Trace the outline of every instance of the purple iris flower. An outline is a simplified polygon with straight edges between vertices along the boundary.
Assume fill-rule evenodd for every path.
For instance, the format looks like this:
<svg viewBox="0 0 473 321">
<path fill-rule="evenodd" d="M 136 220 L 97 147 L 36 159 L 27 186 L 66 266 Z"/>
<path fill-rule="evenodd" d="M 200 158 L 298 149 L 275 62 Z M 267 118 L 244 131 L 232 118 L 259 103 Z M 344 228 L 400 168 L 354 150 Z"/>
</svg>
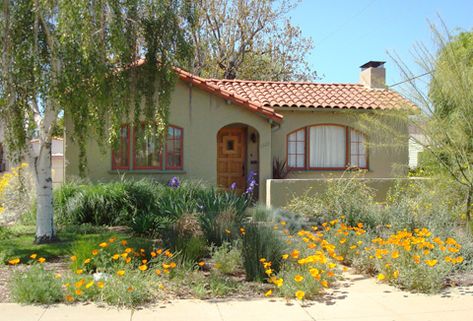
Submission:
<svg viewBox="0 0 473 321">
<path fill-rule="evenodd" d="M 168 181 L 167 186 L 168 186 L 172 188 L 178 188 L 180 186 L 180 182 L 178 177 L 175 176 L 173 177 Z"/>
<path fill-rule="evenodd" d="M 230 190 L 232 190 L 232 191 L 236 189 L 237 187 L 237 186 L 236 182 L 233 182 L 230 186 Z"/>
<path fill-rule="evenodd" d="M 256 177 L 257 175 L 254 171 L 250 171 L 247 182 L 248 182 L 248 186 L 245 192 L 245 194 L 251 194 L 255 191 L 254 190 L 258 184 L 257 183 Z"/>
</svg>

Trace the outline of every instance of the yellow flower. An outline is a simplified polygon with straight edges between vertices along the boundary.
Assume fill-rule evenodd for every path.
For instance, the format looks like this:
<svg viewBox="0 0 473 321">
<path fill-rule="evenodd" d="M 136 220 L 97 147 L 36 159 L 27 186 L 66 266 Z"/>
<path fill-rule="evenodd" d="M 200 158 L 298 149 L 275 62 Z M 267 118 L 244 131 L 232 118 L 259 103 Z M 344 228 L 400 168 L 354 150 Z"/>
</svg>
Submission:
<svg viewBox="0 0 473 321">
<path fill-rule="evenodd" d="M 174 262 L 170 262 L 169 266 L 170 264 L 170 268 L 174 269 L 175 267 L 176 269 L 176 263 Z"/>
<path fill-rule="evenodd" d="M 425 262 L 428 266 L 432 267 L 436 265 L 438 262 L 438 260 L 434 259 L 432 260 L 425 260 Z"/>
<path fill-rule="evenodd" d="M 82 290 L 78 289 L 76 289 L 75 292 L 75 294 L 79 296 L 83 294 Z"/>
<path fill-rule="evenodd" d="M 120 270 L 115 273 L 119 276 L 124 276 L 125 275 L 125 271 L 124 270 Z"/>
<path fill-rule="evenodd" d="M 246 233 L 245 229 L 242 227 L 240 229 L 240 233 L 241 235 L 245 235 Z"/>
<path fill-rule="evenodd" d="M 127 245 L 127 241 L 126 240 L 122 240 L 121 243 L 122 246 L 126 246 Z"/>
<path fill-rule="evenodd" d="M 150 253 L 151 257 L 153 257 L 153 258 L 157 256 L 157 254 L 153 251 L 151 252 Z"/>
<path fill-rule="evenodd" d="M 464 260 L 464 258 L 460 256 L 455 259 L 455 263 L 462 263 Z"/>
<path fill-rule="evenodd" d="M 284 226 L 287 224 L 285 221 L 281 221 L 280 223 L 283 227 Z"/>
<path fill-rule="evenodd" d="M 298 275 L 295 276 L 294 279 L 296 282 L 301 282 L 304 278 L 304 277 L 298 274 Z"/>
<path fill-rule="evenodd" d="M 88 258 L 84 260 L 83 264 L 87 264 L 91 262 L 91 260 L 92 259 Z"/>
<path fill-rule="evenodd" d="M 159 269 L 155 270 L 155 274 L 159 276 L 160 274 L 161 276 L 161 271 L 162 270 Z"/>
<path fill-rule="evenodd" d="M 295 292 L 295 297 L 299 300 L 303 300 L 305 295 L 305 292 L 300 290 L 299 290 Z"/>
<path fill-rule="evenodd" d="M 92 255 L 96 256 L 99 252 L 97 249 L 95 249 L 91 251 Z"/>
<path fill-rule="evenodd" d="M 265 297 L 268 297 L 272 295 L 272 290 L 271 289 L 266 292 L 265 291 L 265 295 L 264 293 Z"/>
<path fill-rule="evenodd" d="M 282 257 L 282 259 L 286 260 L 289 256 L 289 254 L 283 254 Z"/>
<path fill-rule="evenodd" d="M 149 261 L 147 259 L 143 259 L 142 262 L 142 264 L 145 264 Z"/>
<path fill-rule="evenodd" d="M 84 279 L 82 279 L 74 284 L 76 288 L 80 288 L 82 287 L 84 283 Z"/>
<path fill-rule="evenodd" d="M 104 287 L 104 282 L 102 281 L 98 281 L 97 283 L 97 287 L 102 288 Z"/>
<path fill-rule="evenodd" d="M 377 278 L 379 281 L 383 281 L 385 279 L 385 275 L 381 273 L 379 274 L 378 274 Z"/>
<path fill-rule="evenodd" d="M 103 242 L 99 244 L 99 247 L 104 248 L 108 246 L 108 243 L 107 242 Z"/>
<path fill-rule="evenodd" d="M 125 260 L 126 263 L 130 263 L 131 261 L 131 257 L 127 257 Z"/>
<path fill-rule="evenodd" d="M 38 260 L 39 263 L 43 263 L 47 261 L 46 260 L 44 257 L 40 257 Z"/>
<path fill-rule="evenodd" d="M 11 265 L 15 265 L 19 263 L 20 263 L 20 259 L 18 258 L 14 258 L 16 259 L 12 259 L 7 262 Z"/>
<path fill-rule="evenodd" d="M 67 302 L 73 302 L 74 300 L 74 298 L 70 295 L 68 295 L 65 297 Z"/>
<path fill-rule="evenodd" d="M 94 285 L 94 281 L 91 281 L 87 283 L 85 287 L 87 288 L 85 289 L 87 289 L 93 286 Z"/>
<path fill-rule="evenodd" d="M 137 268 L 142 271 L 146 271 L 148 269 L 147 265 L 141 265 Z"/>
<path fill-rule="evenodd" d="M 205 266 L 205 262 L 204 261 L 200 261 L 199 263 L 198 261 L 198 266 L 201 267 Z"/>
<path fill-rule="evenodd" d="M 114 237 L 113 237 L 109 239 L 109 243 L 111 243 L 115 242 L 116 238 Z"/>
<path fill-rule="evenodd" d="M 273 271 L 271 270 L 273 269 L 269 269 L 265 270 L 265 272 L 267 275 L 271 275 Z"/>
<path fill-rule="evenodd" d="M 399 251 L 394 251 L 391 253 L 391 257 L 394 259 L 397 259 L 398 258 L 400 254 L 399 255 Z"/>
<path fill-rule="evenodd" d="M 78 269 L 74 272 L 79 275 L 83 273 L 83 269 Z"/>
<path fill-rule="evenodd" d="M 57 279 L 59 279 L 63 276 L 59 273 L 55 273 L 55 278 Z"/>
<path fill-rule="evenodd" d="M 37 255 L 38 254 L 33 253 L 35 254 L 31 254 L 30 257 L 32 259 L 36 259 Z"/>
<path fill-rule="evenodd" d="M 399 271 L 397 270 L 396 269 L 393 273 L 393 278 L 396 279 L 399 277 Z"/>
<path fill-rule="evenodd" d="M 128 287 L 127 291 L 130 292 L 132 292 L 134 290 L 133 287 L 129 286 L 131 287 Z"/>
<path fill-rule="evenodd" d="M 281 287 L 283 284 L 283 278 L 278 278 L 280 279 L 276 279 L 273 283 L 278 287 Z"/>
<path fill-rule="evenodd" d="M 70 257 L 70 260 L 74 262 L 77 260 L 77 257 L 74 255 Z"/>
<path fill-rule="evenodd" d="M 297 259 L 299 257 L 300 253 L 297 249 L 294 249 L 291 253 L 291 257 L 295 259 Z"/>
<path fill-rule="evenodd" d="M 134 250 L 133 249 L 129 247 L 127 248 L 126 248 L 124 252 L 126 253 L 130 253 Z"/>
<path fill-rule="evenodd" d="M 327 280 L 323 280 L 321 281 L 320 282 L 320 283 L 323 287 L 328 288 L 328 281 Z"/>
<path fill-rule="evenodd" d="M 117 260 L 120 256 L 119 254 L 114 254 L 112 257 L 113 260 Z"/>
<path fill-rule="evenodd" d="M 266 258 L 261 258 L 260 257 L 259 262 L 263 263 L 266 262 Z"/>
</svg>

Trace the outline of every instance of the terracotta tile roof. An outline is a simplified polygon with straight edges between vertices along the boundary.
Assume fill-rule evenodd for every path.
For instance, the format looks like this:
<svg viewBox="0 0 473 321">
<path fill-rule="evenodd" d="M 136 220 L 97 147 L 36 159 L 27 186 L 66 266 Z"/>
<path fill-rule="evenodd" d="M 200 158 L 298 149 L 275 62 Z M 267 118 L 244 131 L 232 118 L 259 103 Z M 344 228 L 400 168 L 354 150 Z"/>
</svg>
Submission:
<svg viewBox="0 0 473 321">
<path fill-rule="evenodd" d="M 406 108 L 417 108 L 414 104 L 396 92 L 386 89 L 371 89 L 359 84 L 328 84 L 308 82 L 283 82 L 213 79 L 202 78 L 182 69 L 176 67 L 174 68 L 180 79 L 206 91 L 221 97 L 260 115 L 279 122 L 284 118 L 272 108 L 314 108 L 359 109 L 379 109 L 388 110 Z M 141 59 L 131 66 L 141 66 L 145 60 Z"/>
<path fill-rule="evenodd" d="M 386 89 L 371 89 L 359 84 L 330 84 L 303 82 L 281 82 L 259 81 L 230 80 L 208 79 L 206 83 L 236 94 L 249 100 L 267 107 L 300 108 L 327 108 L 350 109 L 400 109 L 406 107 L 415 107 L 412 103 L 396 92 Z"/>
</svg>

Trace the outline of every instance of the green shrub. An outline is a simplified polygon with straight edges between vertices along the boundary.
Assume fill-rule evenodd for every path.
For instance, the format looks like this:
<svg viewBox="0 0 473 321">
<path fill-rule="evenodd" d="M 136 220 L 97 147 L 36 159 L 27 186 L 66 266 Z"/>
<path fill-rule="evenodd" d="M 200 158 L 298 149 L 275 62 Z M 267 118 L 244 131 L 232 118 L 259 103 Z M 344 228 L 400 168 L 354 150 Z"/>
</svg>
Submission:
<svg viewBox="0 0 473 321">
<path fill-rule="evenodd" d="M 211 257 L 215 264 L 215 268 L 220 272 L 224 274 L 234 274 L 241 269 L 242 265 L 242 255 L 240 245 L 237 241 L 233 245 L 228 242 L 224 242 L 220 247 L 213 246 L 211 249 Z"/>
<path fill-rule="evenodd" d="M 262 282 L 266 277 L 265 271 L 260 261 L 263 258 L 272 262 L 272 267 L 274 271 L 279 271 L 283 254 L 286 247 L 284 242 L 281 237 L 279 232 L 274 230 L 272 225 L 265 223 L 250 223 L 245 226 L 245 234 L 243 237 L 242 249 L 243 263 L 247 280 L 253 281 L 257 280 Z"/>
<path fill-rule="evenodd" d="M 209 239 L 209 244 L 215 241 L 221 243 L 222 236 L 217 234 L 212 224 L 217 216 L 229 212 L 234 213 L 232 227 L 237 226 L 244 216 L 245 210 L 251 202 L 252 198 L 218 190 L 213 187 L 209 187 L 197 182 L 184 182 L 177 187 L 172 187 L 145 179 L 137 181 L 123 179 L 122 181 L 110 183 L 87 184 L 75 183 L 66 184 L 61 188 L 55 191 L 55 207 L 58 225 L 77 225 L 87 223 L 97 226 L 106 225 L 112 226 L 117 225 L 130 226 L 136 233 L 151 236 L 156 236 L 170 231 L 174 223 L 185 213 L 201 213 L 200 222 Z"/>
<path fill-rule="evenodd" d="M 15 302 L 29 304 L 35 303 L 44 304 L 50 304 L 60 302 L 65 298 L 62 290 L 60 281 L 53 272 L 45 270 L 42 265 L 36 264 L 25 271 L 14 271 L 9 286 L 12 297 Z"/>
</svg>

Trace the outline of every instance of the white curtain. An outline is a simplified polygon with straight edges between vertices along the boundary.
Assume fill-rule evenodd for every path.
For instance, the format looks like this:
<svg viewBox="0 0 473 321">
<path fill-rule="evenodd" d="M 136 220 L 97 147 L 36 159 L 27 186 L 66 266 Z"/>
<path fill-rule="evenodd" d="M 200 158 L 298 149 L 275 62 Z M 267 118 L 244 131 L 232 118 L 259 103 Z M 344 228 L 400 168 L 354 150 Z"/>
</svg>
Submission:
<svg viewBox="0 0 473 321">
<path fill-rule="evenodd" d="M 323 168 L 346 168 L 346 132 L 345 127 L 326 125 L 316 126 L 310 128 L 310 150 L 309 161 L 310 167 Z"/>
</svg>

